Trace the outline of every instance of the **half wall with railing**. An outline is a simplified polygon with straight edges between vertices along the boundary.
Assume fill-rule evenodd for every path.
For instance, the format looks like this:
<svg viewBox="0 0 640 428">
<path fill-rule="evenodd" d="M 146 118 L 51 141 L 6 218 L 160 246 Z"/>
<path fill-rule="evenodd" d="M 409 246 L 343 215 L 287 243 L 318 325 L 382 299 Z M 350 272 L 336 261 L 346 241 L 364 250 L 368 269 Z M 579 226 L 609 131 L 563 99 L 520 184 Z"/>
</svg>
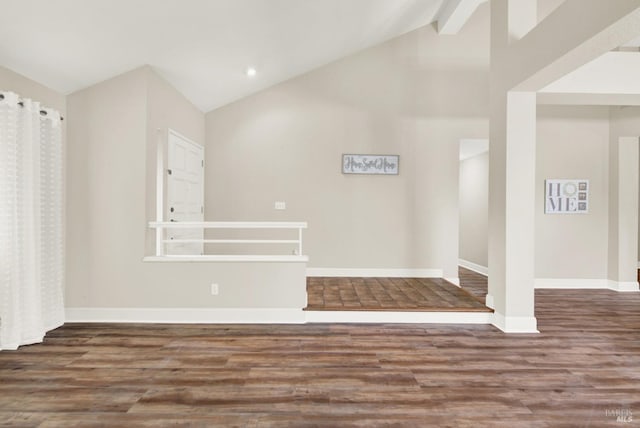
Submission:
<svg viewBox="0 0 640 428">
<path fill-rule="evenodd" d="M 146 257 L 146 261 L 164 261 L 179 260 L 205 261 L 288 262 L 308 262 L 308 257 L 303 254 L 303 229 L 307 228 L 307 222 L 172 222 L 154 221 L 149 223 L 149 227 L 155 229 L 156 243 L 154 256 Z M 212 233 L 221 230 L 239 232 L 253 232 L 255 236 L 229 237 L 211 237 Z M 201 231 L 194 236 L 192 233 L 188 238 L 176 238 L 172 233 L 170 237 L 168 232 L 179 230 Z M 215 245 L 220 248 L 229 248 L 229 250 L 214 254 L 204 251 L 205 245 Z M 274 232 L 279 236 L 260 237 L 261 232 Z M 178 254 L 171 250 L 180 245 L 183 250 Z M 192 245 L 193 252 L 184 251 L 185 245 Z M 267 245 L 270 250 L 265 254 L 264 249 Z"/>
</svg>

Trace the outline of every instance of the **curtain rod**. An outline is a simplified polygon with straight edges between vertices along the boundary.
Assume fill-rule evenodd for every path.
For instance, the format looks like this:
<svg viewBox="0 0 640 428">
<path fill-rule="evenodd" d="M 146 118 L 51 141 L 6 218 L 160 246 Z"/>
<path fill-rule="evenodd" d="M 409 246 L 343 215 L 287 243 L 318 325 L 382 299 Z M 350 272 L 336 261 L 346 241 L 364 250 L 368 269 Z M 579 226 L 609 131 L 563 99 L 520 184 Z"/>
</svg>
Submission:
<svg viewBox="0 0 640 428">
<path fill-rule="evenodd" d="M 42 116 L 46 116 L 47 115 L 47 111 L 45 110 L 40 110 L 39 112 Z M 19 101 L 18 104 L 19 106 L 24 107 L 24 105 L 23 101 Z M 4 95 L 0 93 L 0 100 L 2 100 L 6 97 Z M 65 117 L 61 116 L 60 116 L 60 120 L 63 121 Z"/>
</svg>

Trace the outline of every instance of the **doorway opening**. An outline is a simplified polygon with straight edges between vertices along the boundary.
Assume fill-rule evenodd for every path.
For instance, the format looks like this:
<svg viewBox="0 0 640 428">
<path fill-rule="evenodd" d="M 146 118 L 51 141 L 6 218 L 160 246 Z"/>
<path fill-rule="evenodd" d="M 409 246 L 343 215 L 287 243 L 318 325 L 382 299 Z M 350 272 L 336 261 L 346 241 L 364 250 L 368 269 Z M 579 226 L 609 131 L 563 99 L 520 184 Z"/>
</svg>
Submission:
<svg viewBox="0 0 640 428">
<path fill-rule="evenodd" d="M 488 204 L 489 182 L 489 141 L 485 139 L 461 139 L 459 149 L 459 266 L 487 276 L 488 272 Z"/>
</svg>

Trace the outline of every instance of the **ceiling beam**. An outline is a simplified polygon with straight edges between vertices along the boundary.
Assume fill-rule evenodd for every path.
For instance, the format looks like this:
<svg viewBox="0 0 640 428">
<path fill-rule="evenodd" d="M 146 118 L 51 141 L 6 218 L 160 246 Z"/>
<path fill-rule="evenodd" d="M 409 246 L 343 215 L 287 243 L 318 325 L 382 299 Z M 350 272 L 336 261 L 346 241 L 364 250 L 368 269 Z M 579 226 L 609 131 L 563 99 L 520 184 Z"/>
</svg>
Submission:
<svg viewBox="0 0 640 428">
<path fill-rule="evenodd" d="M 640 59 L 640 52 L 611 51 L 600 56 L 543 88 L 539 93 L 585 93 L 608 94 L 635 94 L 640 95 Z"/>
<path fill-rule="evenodd" d="M 521 39 L 505 46 L 497 55 L 492 55 L 493 68 L 500 71 L 500 76 L 495 76 L 509 89 L 521 91 L 537 91 L 588 62 L 640 35 L 640 0 L 567 0 Z"/>
<path fill-rule="evenodd" d="M 581 105 L 604 106 L 640 106 L 640 95 L 636 94 L 604 94 L 582 93 L 551 93 L 547 92 L 543 93 L 538 92 L 536 99 L 538 105 Z"/>
<path fill-rule="evenodd" d="M 483 3 L 487 0 L 446 0 L 438 15 L 437 22 L 437 30 L 439 35 L 453 35 L 458 33 L 466 23 L 481 3 Z"/>
</svg>

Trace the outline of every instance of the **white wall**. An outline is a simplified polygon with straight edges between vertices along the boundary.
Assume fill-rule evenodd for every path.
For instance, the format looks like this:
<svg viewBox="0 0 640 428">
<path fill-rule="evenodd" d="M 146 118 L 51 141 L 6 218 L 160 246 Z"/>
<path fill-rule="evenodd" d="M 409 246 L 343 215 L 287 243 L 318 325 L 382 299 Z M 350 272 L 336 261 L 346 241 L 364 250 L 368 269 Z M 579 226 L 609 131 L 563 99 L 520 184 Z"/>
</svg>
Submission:
<svg viewBox="0 0 640 428">
<path fill-rule="evenodd" d="M 543 20 L 566 0 L 536 0 L 537 4 L 537 21 L 539 22 Z"/>
<path fill-rule="evenodd" d="M 438 36 L 432 26 L 428 26 L 207 114 L 206 173 L 206 217 L 215 220 L 302 220 L 310 222 L 305 237 L 305 253 L 310 256 L 310 266 L 318 268 L 420 268 L 443 269 L 445 277 L 457 277 L 458 239 L 458 142 L 461 137 L 487 138 L 488 132 L 488 44 L 487 7 L 483 6 L 460 34 L 454 37 Z M 396 176 L 356 176 L 340 174 L 342 153 L 400 154 L 400 174 Z M 274 201 L 286 201 L 287 211 L 273 211 Z"/>
<path fill-rule="evenodd" d="M 62 94 L 55 91 L 39 83 L 4 67 L 0 66 L 0 90 L 11 91 L 23 97 L 32 99 L 39 102 L 46 107 L 52 108 L 58 110 L 64 116 L 66 113 L 66 97 Z"/>
<path fill-rule="evenodd" d="M 306 303 L 304 264 L 256 263 L 252 265 L 236 263 L 161 263 L 143 262 L 148 221 L 154 218 L 155 185 L 148 187 L 155 170 L 155 162 L 147 162 L 150 154 L 154 153 L 158 127 L 163 135 L 171 128 L 202 143 L 204 131 L 204 115 L 145 66 L 73 94 L 68 97 L 68 140 L 67 271 L 66 306 L 77 313 L 79 308 L 212 308 L 303 308 Z M 219 284 L 220 294 L 214 297 L 210 291 L 211 282 Z M 157 318 L 166 319 L 161 312 Z"/>
<path fill-rule="evenodd" d="M 133 285 L 141 273 L 141 260 L 144 253 L 145 221 L 145 167 L 146 131 L 145 126 L 146 104 L 146 86 L 144 69 L 138 69 L 68 96 L 68 163 L 67 236 L 67 275 L 66 306 L 117 306 L 127 298 L 125 289 L 129 288 L 129 295 L 134 301 L 143 299 L 139 291 L 148 284 Z"/>
<path fill-rule="evenodd" d="M 485 153 L 460 161 L 460 178 L 459 185 L 460 191 L 459 208 L 460 212 L 459 227 L 459 258 L 476 264 L 483 267 L 488 267 L 488 208 L 489 152 Z"/>
<path fill-rule="evenodd" d="M 536 211 L 536 278 L 572 279 L 577 278 L 594 279 L 607 279 L 608 217 L 609 107 L 551 106 L 538 106 L 537 144 Z M 584 178 L 590 180 L 589 213 L 577 215 L 544 214 L 544 179 L 559 179 Z"/>
<path fill-rule="evenodd" d="M 610 108 L 611 132 L 611 143 L 617 142 L 620 137 L 636 137 L 640 136 L 640 107 L 622 107 L 616 106 Z M 638 254 L 640 254 L 640 234 L 638 237 Z"/>
<path fill-rule="evenodd" d="M 158 139 L 163 140 L 165 165 L 166 166 L 167 152 L 168 130 L 173 129 L 197 144 L 204 145 L 205 137 L 204 114 L 175 89 L 149 67 L 145 67 L 146 73 L 147 98 L 146 103 L 146 134 L 147 138 L 146 153 L 146 220 L 156 219 L 156 171 L 157 149 Z M 147 228 L 146 241 L 146 254 L 152 254 L 155 250 L 155 231 Z M 163 218 L 168 219 L 168 211 L 166 211 Z M 166 184 L 164 188 L 166 193 Z"/>
<path fill-rule="evenodd" d="M 609 235 L 609 140 L 617 142 L 620 136 L 640 136 L 640 107 L 612 107 L 609 115 L 609 107 L 565 106 L 538 106 L 537 134 L 536 223 L 536 278 L 607 280 Z M 486 229 L 475 210 L 480 207 L 485 198 L 480 196 L 484 183 L 488 161 L 479 156 L 460 162 L 460 258 L 485 266 L 482 251 L 487 246 Z M 590 180 L 590 212 L 585 215 L 544 215 L 544 180 L 549 178 L 586 178 Z"/>
</svg>

